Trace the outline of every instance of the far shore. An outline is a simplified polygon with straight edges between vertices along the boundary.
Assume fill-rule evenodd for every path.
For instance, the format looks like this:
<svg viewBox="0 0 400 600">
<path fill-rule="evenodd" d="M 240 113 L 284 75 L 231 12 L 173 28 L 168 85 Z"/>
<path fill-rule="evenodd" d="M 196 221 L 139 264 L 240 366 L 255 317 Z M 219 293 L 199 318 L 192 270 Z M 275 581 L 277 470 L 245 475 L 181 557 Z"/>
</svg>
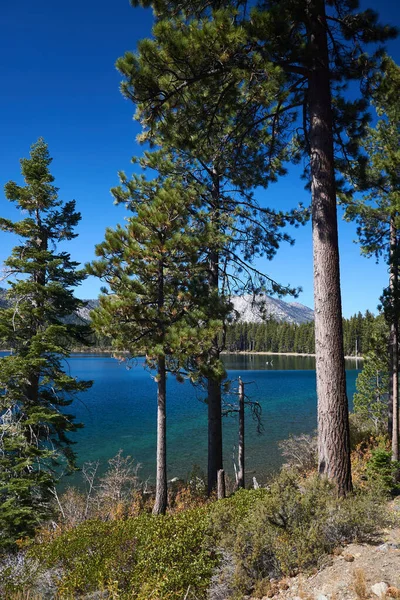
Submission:
<svg viewBox="0 0 400 600">
<path fill-rule="evenodd" d="M 315 354 L 311 353 L 285 352 L 252 351 L 223 351 L 220 355 L 268 355 L 272 356 L 315 357 Z M 74 349 L 71 350 L 71 354 L 112 354 L 115 352 L 112 348 L 106 349 L 101 349 L 90 347 L 83 349 L 84 348 Z M 347 360 L 364 360 L 364 356 L 345 356 L 344 358 Z M 118 351 L 118 354 L 127 354 L 127 352 Z M 10 352 L 10 350 L 2 349 L 1 352 Z"/>
<path fill-rule="evenodd" d="M 287 352 L 282 352 L 260 351 L 224 351 L 220 354 L 235 355 L 261 355 L 284 356 L 290 356 L 311 357 L 315 357 L 315 353 L 309 353 Z M 355 360 L 364 360 L 364 356 L 345 356 L 344 359 Z"/>
</svg>

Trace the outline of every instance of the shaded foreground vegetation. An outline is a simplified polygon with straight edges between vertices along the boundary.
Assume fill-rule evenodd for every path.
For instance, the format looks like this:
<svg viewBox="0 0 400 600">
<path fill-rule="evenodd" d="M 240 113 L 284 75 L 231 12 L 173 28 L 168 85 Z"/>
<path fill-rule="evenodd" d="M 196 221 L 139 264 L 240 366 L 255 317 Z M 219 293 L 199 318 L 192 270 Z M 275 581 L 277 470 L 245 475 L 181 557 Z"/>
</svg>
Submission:
<svg viewBox="0 0 400 600">
<path fill-rule="evenodd" d="M 353 541 L 371 541 L 390 521 L 386 506 L 387 498 L 395 489 L 394 469 L 384 438 L 368 439 L 359 427 L 354 428 L 353 437 L 357 443 L 352 454 L 355 492 L 345 498 L 338 498 L 334 485 L 324 478 L 319 478 L 309 464 L 316 461 L 315 444 L 304 436 L 284 444 L 283 452 L 289 464 L 263 488 L 237 491 L 228 498 L 218 501 L 204 497 L 205 486 L 200 478 L 194 475 L 187 484 L 170 484 L 169 511 L 165 516 L 151 515 L 153 499 L 138 482 L 136 470 L 131 471 L 128 459 L 117 458 L 107 476 L 101 480 L 91 497 L 70 488 L 60 500 L 61 511 L 54 522 L 38 531 L 35 542 L 19 541 L 20 553 L 2 557 L 0 592 L 3 597 L 78 598 L 94 592 L 102 592 L 104 598 L 166 599 L 170 600 L 240 598 L 247 592 L 260 598 L 269 592 L 271 577 L 285 577 L 320 566 L 326 556 L 338 546 Z"/>
</svg>

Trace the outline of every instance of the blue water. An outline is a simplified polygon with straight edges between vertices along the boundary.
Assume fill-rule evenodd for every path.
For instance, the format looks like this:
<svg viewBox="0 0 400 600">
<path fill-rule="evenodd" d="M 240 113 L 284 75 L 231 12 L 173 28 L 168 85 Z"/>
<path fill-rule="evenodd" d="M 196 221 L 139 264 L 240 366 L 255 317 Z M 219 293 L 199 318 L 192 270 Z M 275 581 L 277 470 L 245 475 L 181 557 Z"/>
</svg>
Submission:
<svg viewBox="0 0 400 600">
<path fill-rule="evenodd" d="M 156 384 L 148 371 L 143 368 L 143 360 L 139 359 L 129 368 L 109 356 L 77 355 L 68 360 L 71 373 L 79 378 L 94 380 L 94 386 L 73 404 L 72 411 L 86 427 L 74 435 L 79 462 L 99 460 L 103 465 L 121 449 L 142 464 L 141 476 L 153 478 L 155 471 L 156 433 Z M 236 380 L 239 374 L 246 383 L 246 393 L 261 404 L 264 433 L 258 436 L 256 425 L 249 413 L 246 424 L 246 473 L 262 481 L 268 473 L 277 468 L 282 463 L 278 445 L 279 441 L 288 438 L 290 434 L 311 433 L 316 427 L 315 363 L 313 358 L 298 357 L 242 356 L 235 355 L 224 357 L 229 377 Z M 203 401 L 205 394 L 200 390 L 196 390 L 187 382 L 180 384 L 170 377 L 167 386 L 168 452 L 168 477 L 185 477 L 195 465 L 205 472 L 207 457 L 207 408 Z M 233 473 L 233 457 L 237 441 L 237 418 L 231 416 L 224 419 L 224 459 L 226 471 Z M 347 376 L 348 396 L 353 397 L 359 364 L 348 364 Z M 74 476 L 73 483 L 79 483 L 79 476 Z"/>
</svg>

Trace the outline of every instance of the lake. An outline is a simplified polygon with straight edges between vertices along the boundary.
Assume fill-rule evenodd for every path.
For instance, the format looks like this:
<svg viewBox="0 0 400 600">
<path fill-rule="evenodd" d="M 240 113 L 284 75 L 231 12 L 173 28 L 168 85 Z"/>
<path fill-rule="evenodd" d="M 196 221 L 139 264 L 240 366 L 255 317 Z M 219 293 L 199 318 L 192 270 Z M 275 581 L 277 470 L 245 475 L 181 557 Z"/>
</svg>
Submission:
<svg viewBox="0 0 400 600">
<path fill-rule="evenodd" d="M 74 435 L 79 462 L 99 460 L 103 465 L 121 449 L 142 464 L 141 477 L 154 481 L 156 446 L 156 385 L 148 371 L 143 368 L 143 359 L 136 360 L 129 368 L 111 357 L 102 355 L 73 355 L 68 362 L 70 373 L 78 378 L 95 380 L 93 387 L 74 402 L 71 410 L 86 427 Z M 290 434 L 312 433 L 316 427 L 315 361 L 313 357 L 254 355 L 224 355 L 224 361 L 230 378 L 236 380 L 240 375 L 246 384 L 246 394 L 261 404 L 264 429 L 263 435 L 258 435 L 256 425 L 248 412 L 246 427 L 246 464 L 247 482 L 254 474 L 261 483 L 268 473 L 279 467 L 282 461 L 278 446 L 279 441 L 288 438 Z M 168 477 L 186 477 L 195 465 L 205 472 L 207 463 L 207 408 L 204 402 L 204 392 L 195 389 L 187 382 L 180 384 L 170 377 L 168 383 Z M 224 458 L 226 471 L 233 475 L 233 456 L 236 452 L 237 438 L 237 420 L 234 416 L 224 417 Z M 353 395 L 360 362 L 347 361 L 347 385 L 349 400 Z M 69 481 L 79 485 L 80 475 L 75 475 Z"/>
</svg>

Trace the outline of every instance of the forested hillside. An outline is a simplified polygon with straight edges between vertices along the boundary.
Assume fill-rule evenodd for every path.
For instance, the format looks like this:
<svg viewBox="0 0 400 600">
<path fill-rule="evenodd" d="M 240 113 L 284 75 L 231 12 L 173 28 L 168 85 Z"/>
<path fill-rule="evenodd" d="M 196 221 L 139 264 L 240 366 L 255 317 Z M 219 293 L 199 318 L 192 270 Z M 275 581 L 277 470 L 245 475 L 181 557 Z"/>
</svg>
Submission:
<svg viewBox="0 0 400 600">
<path fill-rule="evenodd" d="M 314 330 L 314 321 L 300 324 L 269 320 L 263 323 L 237 323 L 228 327 L 226 335 L 226 350 L 230 352 L 286 352 L 315 353 Z M 372 340 L 374 324 L 379 317 L 375 317 L 367 310 L 364 316 L 360 312 L 349 319 L 343 319 L 344 341 L 344 350 L 346 355 L 352 356 L 365 354 L 372 349 Z"/>
</svg>

